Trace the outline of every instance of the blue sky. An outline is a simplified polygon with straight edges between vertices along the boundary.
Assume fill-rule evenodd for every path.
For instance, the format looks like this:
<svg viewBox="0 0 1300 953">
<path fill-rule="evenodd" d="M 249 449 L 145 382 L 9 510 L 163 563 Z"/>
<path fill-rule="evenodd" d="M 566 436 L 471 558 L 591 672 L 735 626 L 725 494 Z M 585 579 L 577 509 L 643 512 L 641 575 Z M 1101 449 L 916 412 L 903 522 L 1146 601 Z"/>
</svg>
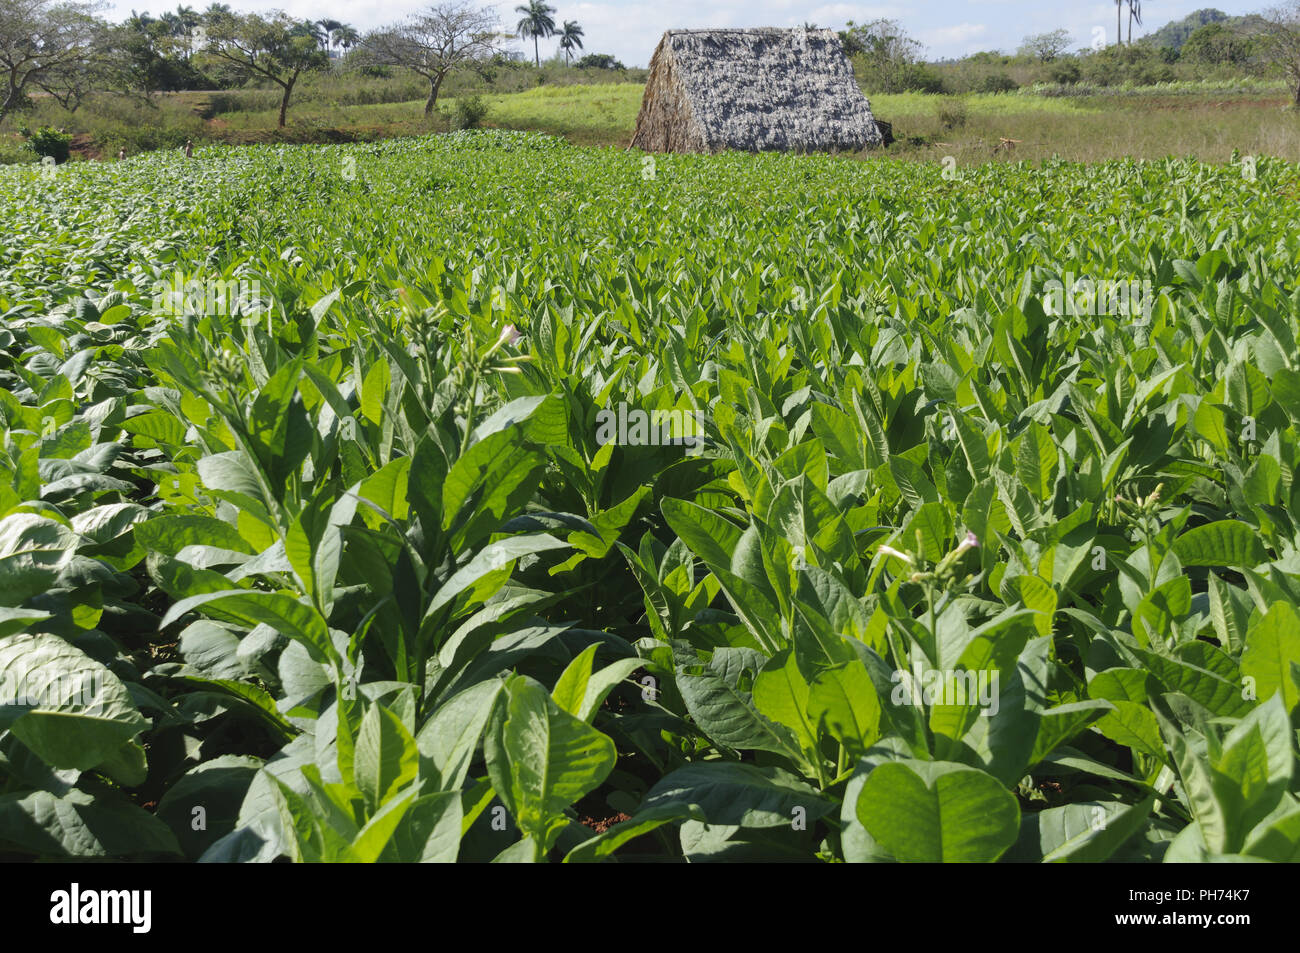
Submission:
<svg viewBox="0 0 1300 953">
<path fill-rule="evenodd" d="M 1116 22 L 1114 1 L 1045 4 L 1034 0 L 911 0 L 907 2 L 854 3 L 819 0 L 656 0 L 652 5 L 634 0 L 548 0 L 557 9 L 556 20 L 577 20 L 585 30 L 585 52 L 611 53 L 629 66 L 646 66 L 661 33 L 670 28 L 794 26 L 807 22 L 840 30 L 846 21 L 865 22 L 881 16 L 897 20 L 925 46 L 928 58 L 958 57 L 980 50 L 1014 51 L 1024 36 L 1065 27 L 1080 47 L 1089 45 L 1095 27 L 1105 30 L 1106 42 L 1112 42 Z M 339 19 L 365 31 L 402 18 L 422 6 L 419 0 L 227 0 L 237 10 L 262 12 L 278 8 L 300 17 Z M 1268 0 L 1150 0 L 1142 5 L 1145 27 L 1134 27 L 1134 37 L 1210 5 L 1231 14 L 1255 13 L 1270 5 Z M 112 19 L 126 18 L 132 9 L 156 14 L 177 5 L 163 0 L 110 1 L 105 12 Z M 499 3 L 482 3 L 497 10 L 507 29 L 519 20 L 512 10 L 523 0 L 503 0 Z M 543 57 L 555 52 L 555 40 L 541 41 Z M 191 5 L 202 10 L 209 0 L 192 0 Z M 524 50 L 524 41 L 514 41 L 513 48 Z"/>
</svg>

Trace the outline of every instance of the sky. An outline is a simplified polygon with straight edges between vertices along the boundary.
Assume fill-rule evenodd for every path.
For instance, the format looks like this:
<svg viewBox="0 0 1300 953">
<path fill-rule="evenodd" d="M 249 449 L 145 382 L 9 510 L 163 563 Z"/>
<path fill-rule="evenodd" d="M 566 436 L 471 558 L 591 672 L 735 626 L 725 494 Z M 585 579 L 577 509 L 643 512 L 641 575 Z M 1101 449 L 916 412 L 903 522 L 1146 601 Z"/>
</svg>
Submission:
<svg viewBox="0 0 1300 953">
<path fill-rule="evenodd" d="M 899 21 L 907 32 L 924 45 L 927 59 L 958 58 L 984 49 L 1014 52 L 1025 36 L 1065 28 L 1080 48 L 1091 45 L 1095 30 L 1102 30 L 1105 43 L 1113 42 L 1116 18 L 1114 0 L 1068 4 L 1046 4 L 1033 0 L 910 0 L 906 2 L 855 3 L 820 0 L 655 0 L 650 4 L 633 0 L 547 0 L 557 11 L 555 21 L 576 20 L 585 31 L 583 53 L 610 53 L 629 67 L 646 66 L 663 30 L 674 28 L 797 26 L 806 23 L 841 30 L 847 21 L 863 23 L 882 17 Z M 226 0 L 232 8 L 242 12 L 265 12 L 279 8 L 296 17 L 341 20 L 363 32 L 396 22 L 428 3 L 417 0 Z M 1233 15 L 1258 12 L 1271 4 L 1268 0 L 1150 0 L 1142 5 L 1144 27 L 1133 26 L 1133 38 L 1202 8 L 1211 6 Z M 156 15 L 177 5 L 163 0 L 107 0 L 104 15 L 113 20 L 125 19 L 134 10 Z M 496 10 L 506 30 L 520 19 L 513 9 L 524 0 L 502 0 L 498 3 L 480 1 L 480 5 Z M 513 40 L 508 46 L 532 56 L 532 41 Z M 555 39 L 539 41 L 543 58 L 556 53 Z M 190 5 L 202 11 L 210 0 L 193 0 Z"/>
</svg>

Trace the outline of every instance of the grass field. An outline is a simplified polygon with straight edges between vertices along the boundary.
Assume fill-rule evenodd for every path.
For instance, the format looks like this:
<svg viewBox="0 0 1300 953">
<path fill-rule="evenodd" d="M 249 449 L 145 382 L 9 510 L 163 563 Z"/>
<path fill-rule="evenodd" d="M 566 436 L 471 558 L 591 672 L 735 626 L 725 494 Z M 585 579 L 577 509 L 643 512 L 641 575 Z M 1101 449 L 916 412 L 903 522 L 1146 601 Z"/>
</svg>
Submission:
<svg viewBox="0 0 1300 953">
<path fill-rule="evenodd" d="M 525 132 L 483 131 L 334 146 L 213 146 L 102 163 L 0 168 L 0 859 L 117 858 L 226 861 L 1286 862 L 1300 857 L 1296 730 L 1300 712 L 1300 310 L 1297 164 L 1267 157 L 1241 167 L 1184 159 L 981 163 L 944 174 L 931 163 L 829 156 L 644 156 Z M 546 93 L 528 103 L 578 125 L 582 100 Z M 973 100 L 971 122 L 1012 117 L 1002 101 Z M 1075 105 L 1033 103 L 1024 114 L 1067 122 Z M 635 95 L 605 92 L 624 117 Z"/>
<path fill-rule="evenodd" d="M 901 158 L 940 162 L 947 155 L 963 165 L 997 159 L 1041 160 L 1057 156 L 1076 161 L 1183 156 L 1224 163 L 1234 153 L 1300 159 L 1300 113 L 1285 109 L 1290 97 L 1279 84 L 1255 83 L 1185 83 L 1167 87 L 1095 90 L 1088 95 L 978 94 L 950 97 L 921 94 L 871 95 L 876 117 L 890 121 L 899 140 L 889 154 Z M 275 98 L 251 91 L 234 96 L 210 119 L 212 94 L 163 95 L 152 108 L 111 97 L 99 100 L 72 116 L 45 102 L 34 120 L 80 132 L 76 146 L 84 157 L 112 156 L 123 144 L 131 154 L 141 149 L 176 147 L 188 138 L 233 144 L 373 140 L 448 130 L 447 116 L 423 117 L 423 99 L 380 103 L 337 104 L 348 92 L 333 87 L 308 93 L 291 108 L 288 129 L 277 130 Z M 557 134 L 578 145 L 626 147 L 631 139 L 643 89 L 638 83 L 542 86 L 522 92 L 487 96 L 486 126 Z M 0 157 L 22 158 L 20 138 L 0 132 Z M 445 96 L 438 107 L 450 111 L 457 97 Z M 377 92 L 390 96 L 404 87 L 394 86 Z"/>
<path fill-rule="evenodd" d="M 951 154 L 962 163 L 984 161 L 994 156 L 1041 160 L 1055 155 L 1078 162 L 1127 157 L 1155 159 L 1168 155 L 1193 156 L 1209 161 L 1226 161 L 1234 151 L 1300 160 L 1300 114 L 1283 110 L 1289 100 L 1284 90 L 1270 92 L 1175 94 L 1153 90 L 1138 96 L 1053 97 L 1009 94 L 942 97 L 916 93 L 870 96 L 874 114 L 891 122 L 900 141 L 891 153 L 906 158 L 935 159 Z M 490 108 L 486 125 L 560 135 L 577 145 L 629 145 L 644 88 L 637 84 L 609 84 L 597 86 L 542 87 L 526 92 L 485 98 Z M 320 110 L 308 107 L 295 113 L 294 126 L 362 131 L 386 126 L 408 132 L 421 129 L 419 102 Z M 222 117 L 232 129 L 270 129 L 274 124 L 275 110 Z M 1001 139 L 1018 140 L 1008 152 Z M 950 120 L 953 113 L 965 117 L 953 125 Z"/>
</svg>

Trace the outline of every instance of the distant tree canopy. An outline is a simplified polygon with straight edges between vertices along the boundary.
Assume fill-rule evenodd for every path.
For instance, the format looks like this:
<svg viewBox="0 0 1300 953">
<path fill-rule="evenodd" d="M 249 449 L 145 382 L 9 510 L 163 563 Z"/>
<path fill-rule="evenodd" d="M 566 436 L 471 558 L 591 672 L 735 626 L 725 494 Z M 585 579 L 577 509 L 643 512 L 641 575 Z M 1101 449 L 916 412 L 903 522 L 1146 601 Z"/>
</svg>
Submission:
<svg viewBox="0 0 1300 953">
<path fill-rule="evenodd" d="M 1269 61 L 1281 70 L 1291 84 L 1295 108 L 1300 108 L 1300 0 L 1290 0 L 1286 4 L 1276 7 L 1264 14 L 1265 29 L 1260 38 L 1262 51 Z"/>
<path fill-rule="evenodd" d="M 430 85 L 424 110 L 426 116 L 432 114 L 443 82 L 450 72 L 459 68 L 481 66 L 491 61 L 499 46 L 501 35 L 497 33 L 498 20 L 493 12 L 477 8 L 462 0 L 433 4 L 418 12 L 399 25 L 370 33 L 363 42 L 360 54 L 365 62 L 383 66 L 405 67 L 425 78 Z"/>
<path fill-rule="evenodd" d="M 1195 62 L 1220 65 L 1239 65 L 1249 61 L 1254 51 L 1255 44 L 1250 37 L 1242 35 L 1218 22 L 1202 25 L 1192 33 L 1182 48 L 1180 58 Z"/>
<path fill-rule="evenodd" d="M 576 61 L 575 66 L 580 69 L 591 69 L 626 70 L 625 65 L 610 54 L 588 54 Z"/>
<path fill-rule="evenodd" d="M 1072 43 L 1071 37 L 1068 31 L 1063 28 L 1048 32 L 1025 37 L 1019 50 L 1020 55 L 1028 56 L 1043 62 L 1052 62 L 1067 51 Z"/>
<path fill-rule="evenodd" d="M 845 52 L 854 62 L 860 81 L 871 91 L 885 93 L 913 90 L 931 92 L 943 92 L 943 82 L 921 62 L 920 55 L 924 47 L 907 33 L 897 21 L 882 18 L 860 25 L 850 21 L 839 35 Z"/>
<path fill-rule="evenodd" d="M 1231 19 L 1228 14 L 1213 8 L 1205 8 L 1193 12 L 1180 20 L 1170 22 L 1139 40 L 1144 44 L 1158 48 L 1167 47 L 1179 51 L 1195 31 L 1206 24 L 1220 23 Z"/>
<path fill-rule="evenodd" d="M 5 0 L 0 5 L 0 119 L 10 112 L 26 105 L 30 91 L 39 89 L 55 97 L 66 107 L 75 108 L 81 97 L 99 77 L 107 50 L 108 25 L 95 16 L 95 4 L 75 2 L 54 3 L 49 0 Z"/>
<path fill-rule="evenodd" d="M 205 32 L 201 49 L 203 56 L 225 64 L 244 80 L 269 80 L 282 90 L 278 121 L 279 128 L 285 126 L 288 107 L 293 90 L 303 72 L 328 68 L 328 53 L 319 45 L 316 26 L 309 21 L 297 20 L 283 13 L 277 13 L 267 17 L 256 15 L 224 15 L 211 21 Z"/>
</svg>

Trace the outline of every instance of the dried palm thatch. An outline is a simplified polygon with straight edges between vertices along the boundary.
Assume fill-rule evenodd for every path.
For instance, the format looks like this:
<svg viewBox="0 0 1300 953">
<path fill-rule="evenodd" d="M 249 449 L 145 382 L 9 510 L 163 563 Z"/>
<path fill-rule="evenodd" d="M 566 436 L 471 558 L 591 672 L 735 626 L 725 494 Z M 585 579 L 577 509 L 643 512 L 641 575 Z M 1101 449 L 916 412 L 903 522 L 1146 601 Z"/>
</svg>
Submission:
<svg viewBox="0 0 1300 953">
<path fill-rule="evenodd" d="M 860 148 L 883 145 L 882 134 L 844 56 L 837 34 L 830 30 L 760 28 L 754 29 L 678 30 L 665 32 L 654 54 L 631 146 L 653 152 L 715 152 L 725 149 L 752 151 L 775 150 L 804 151 Z"/>
</svg>

